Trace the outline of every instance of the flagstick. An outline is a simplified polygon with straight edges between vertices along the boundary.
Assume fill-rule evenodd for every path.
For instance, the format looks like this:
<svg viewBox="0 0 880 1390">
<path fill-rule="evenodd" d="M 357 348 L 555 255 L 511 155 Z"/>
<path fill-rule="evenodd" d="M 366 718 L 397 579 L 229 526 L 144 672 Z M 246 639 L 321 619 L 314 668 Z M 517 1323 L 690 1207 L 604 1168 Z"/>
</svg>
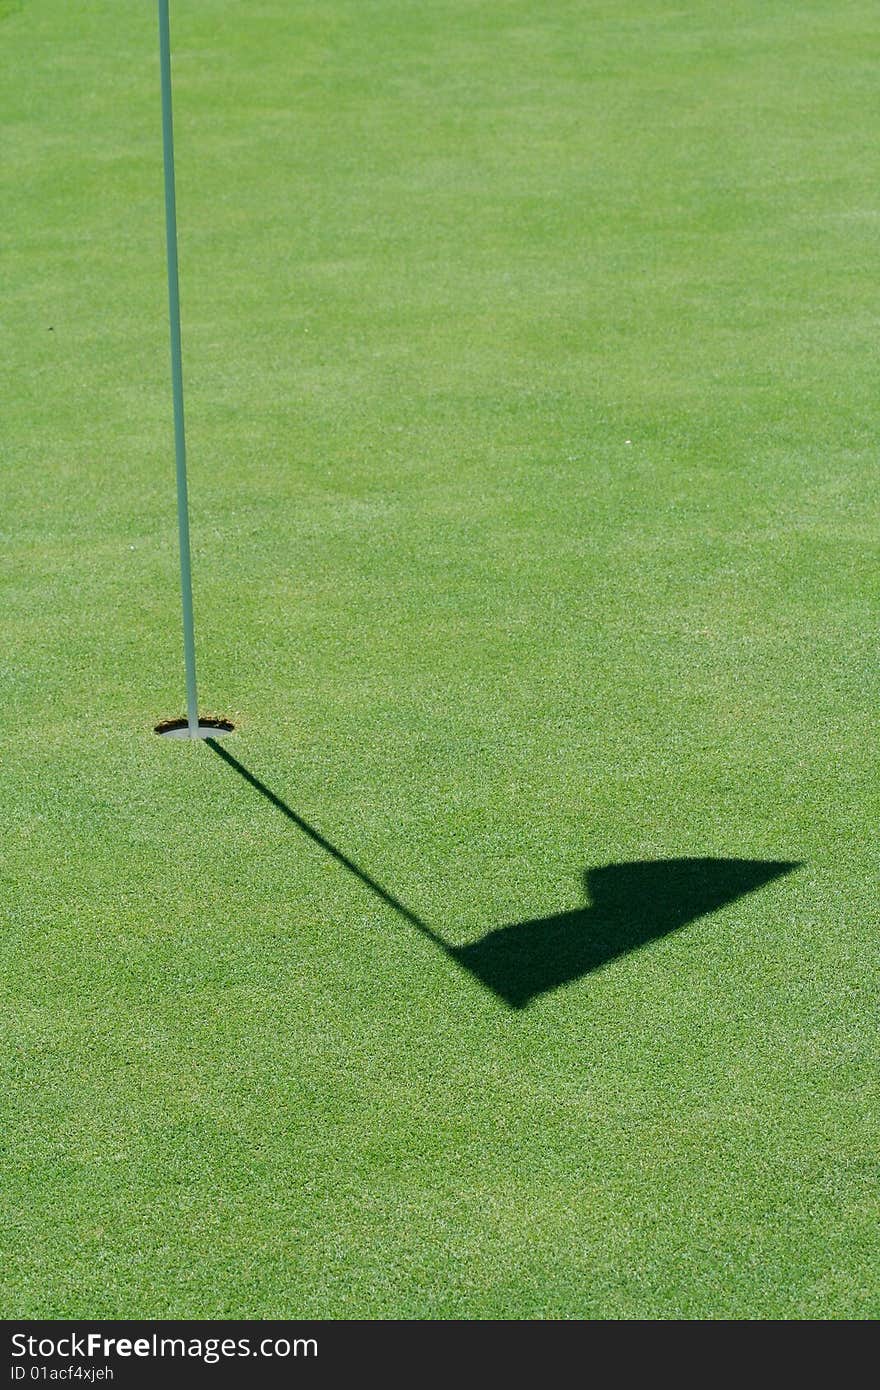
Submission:
<svg viewBox="0 0 880 1390">
<path fill-rule="evenodd" d="M 178 517 L 181 584 L 187 699 L 188 737 L 198 737 L 198 718 L 188 506 L 178 271 L 170 48 L 170 34 L 168 0 L 158 0 L 163 137 L 168 289 Z"/>
</svg>

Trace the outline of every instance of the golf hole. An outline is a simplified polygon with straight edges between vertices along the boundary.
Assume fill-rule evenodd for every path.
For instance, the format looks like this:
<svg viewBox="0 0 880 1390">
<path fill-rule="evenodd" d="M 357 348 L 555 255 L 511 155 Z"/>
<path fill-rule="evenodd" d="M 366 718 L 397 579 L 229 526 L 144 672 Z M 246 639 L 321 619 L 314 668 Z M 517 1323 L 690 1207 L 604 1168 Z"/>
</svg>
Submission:
<svg viewBox="0 0 880 1390">
<path fill-rule="evenodd" d="M 204 739 L 222 737 L 234 731 L 234 724 L 226 719 L 203 717 L 199 719 L 196 732 L 191 734 L 187 718 L 165 719 L 155 726 L 154 731 L 157 735 L 169 738 L 185 739 L 191 737 Z"/>
</svg>

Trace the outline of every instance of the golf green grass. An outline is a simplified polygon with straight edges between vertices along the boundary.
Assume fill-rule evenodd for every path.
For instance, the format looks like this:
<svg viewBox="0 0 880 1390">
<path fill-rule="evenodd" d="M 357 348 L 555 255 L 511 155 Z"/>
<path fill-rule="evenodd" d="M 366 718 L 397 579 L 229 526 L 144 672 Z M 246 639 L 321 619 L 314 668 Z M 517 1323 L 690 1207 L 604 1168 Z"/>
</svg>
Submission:
<svg viewBox="0 0 880 1390">
<path fill-rule="evenodd" d="M 655 0 L 259 0 L 171 0 L 183 319 L 200 707 L 238 725 L 222 748 L 157 739 L 151 726 L 184 710 L 168 354 L 156 6 L 29 0 L 0 6 L 3 545 L 0 635 L 3 993 L 0 1313 L 6 1317 L 865 1318 L 880 1314 L 877 1179 L 878 467 L 876 10 L 868 0 L 743 0 L 672 7 Z M 574 950 L 599 925 L 565 983 L 540 977 L 541 921 Z M 750 869 L 668 865 L 684 860 L 752 861 Z"/>
</svg>

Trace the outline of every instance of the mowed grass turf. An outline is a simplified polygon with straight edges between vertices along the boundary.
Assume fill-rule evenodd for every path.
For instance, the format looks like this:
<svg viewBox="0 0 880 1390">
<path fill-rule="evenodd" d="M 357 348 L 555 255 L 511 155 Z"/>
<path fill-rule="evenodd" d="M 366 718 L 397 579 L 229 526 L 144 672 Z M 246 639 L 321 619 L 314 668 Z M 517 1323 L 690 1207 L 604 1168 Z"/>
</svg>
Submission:
<svg viewBox="0 0 880 1390">
<path fill-rule="evenodd" d="M 158 740 L 151 725 L 184 711 L 168 364 L 155 6 L 27 0 L 2 6 L 2 599 L 3 1215 L 0 1311 L 6 1316 L 796 1318 L 877 1316 L 877 354 L 876 14 L 868 0 L 740 0 L 728 6 L 516 0 L 274 0 L 172 4 L 182 296 L 201 708 L 239 724 L 225 748 L 278 802 L 207 747 Z M 296 823 L 279 801 L 453 948 L 498 929 L 586 908 L 585 872 L 688 857 L 799 864 L 661 934 L 678 910 L 675 873 L 638 922 L 567 983 L 515 1008 L 427 935 Z"/>
</svg>

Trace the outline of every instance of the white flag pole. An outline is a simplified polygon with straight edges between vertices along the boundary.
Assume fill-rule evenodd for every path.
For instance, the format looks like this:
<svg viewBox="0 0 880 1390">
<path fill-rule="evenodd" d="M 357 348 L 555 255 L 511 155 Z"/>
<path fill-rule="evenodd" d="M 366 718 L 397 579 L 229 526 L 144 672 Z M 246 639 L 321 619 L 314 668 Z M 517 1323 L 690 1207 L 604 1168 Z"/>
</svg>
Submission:
<svg viewBox="0 0 880 1390">
<path fill-rule="evenodd" d="M 168 293 L 176 468 L 177 501 L 185 667 L 186 676 L 188 737 L 199 738 L 188 505 L 178 269 L 169 18 L 168 0 L 158 0 L 166 228 Z"/>
</svg>

